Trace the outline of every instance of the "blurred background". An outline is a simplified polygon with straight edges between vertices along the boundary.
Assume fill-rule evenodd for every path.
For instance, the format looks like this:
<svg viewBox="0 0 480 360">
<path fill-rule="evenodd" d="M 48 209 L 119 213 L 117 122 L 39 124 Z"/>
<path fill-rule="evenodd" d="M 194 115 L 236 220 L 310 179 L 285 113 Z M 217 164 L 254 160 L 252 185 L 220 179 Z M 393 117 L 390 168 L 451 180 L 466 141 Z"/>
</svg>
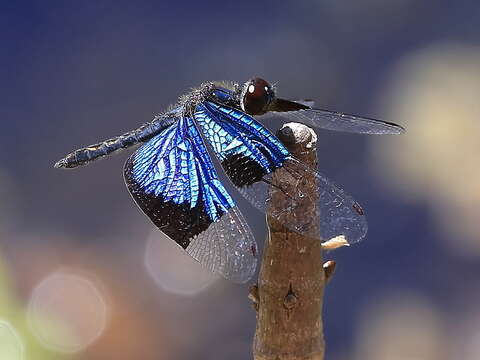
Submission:
<svg viewBox="0 0 480 360">
<path fill-rule="evenodd" d="M 126 132 L 149 120 L 191 88 L 207 80 L 244 81 L 256 75 L 276 83 L 280 96 L 288 98 L 313 98 L 320 107 L 389 120 L 407 127 L 407 134 L 397 137 L 362 136 L 318 131 L 320 170 L 355 197 L 367 213 L 370 227 L 366 241 L 327 255 L 338 262 L 336 273 L 326 292 L 324 314 L 328 360 L 439 360 L 480 358 L 480 165 L 480 29 L 480 3 L 475 1 L 413 0 L 189 2 L 129 1 L 64 2 L 54 1 L 2 2 L 0 14 L 0 115 L 0 359 L 90 359 L 249 359 L 256 318 L 247 298 L 248 286 L 235 285 L 208 273 L 164 237 L 135 206 L 123 184 L 122 168 L 127 152 L 73 171 L 54 170 L 53 163 L 71 150 Z M 239 203 L 262 245 L 266 229 L 262 215 L 243 201 Z"/>
</svg>

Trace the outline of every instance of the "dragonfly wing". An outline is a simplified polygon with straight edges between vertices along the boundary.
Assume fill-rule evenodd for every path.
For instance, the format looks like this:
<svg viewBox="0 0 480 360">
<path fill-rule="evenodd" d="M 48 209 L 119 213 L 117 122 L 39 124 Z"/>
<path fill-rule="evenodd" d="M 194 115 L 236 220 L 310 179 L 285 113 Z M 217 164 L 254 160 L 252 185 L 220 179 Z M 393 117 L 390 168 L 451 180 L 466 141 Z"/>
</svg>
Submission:
<svg viewBox="0 0 480 360">
<path fill-rule="evenodd" d="M 366 134 L 400 134 L 404 132 L 404 128 L 396 124 L 380 120 L 342 113 L 327 110 L 317 109 L 302 109 L 297 111 L 277 112 L 273 112 L 272 115 L 278 115 L 285 118 L 312 126 L 328 130 Z"/>
<path fill-rule="evenodd" d="M 264 127 L 253 118 L 238 110 L 206 101 L 198 105 L 195 114 L 195 119 L 199 125 L 206 139 L 219 159 L 227 175 L 237 187 L 244 187 L 259 181 L 267 174 L 282 166 L 283 162 L 290 156 L 289 152 L 279 140 Z"/>
<path fill-rule="evenodd" d="M 294 102 L 305 106 L 309 108 L 313 108 L 315 104 L 314 100 L 308 99 L 303 99 L 301 100 L 295 100 Z"/>
<path fill-rule="evenodd" d="M 362 209 L 352 198 L 319 173 L 296 160 L 276 137 L 251 117 L 235 109 L 205 102 L 197 107 L 195 117 L 214 152 L 220 160 L 227 174 L 243 196 L 257 208 L 264 211 L 293 231 L 314 237 L 319 237 L 323 241 L 342 235 L 348 243 L 358 242 L 366 235 L 367 223 Z M 270 207 L 274 197 L 277 204 L 280 200 L 284 206 Z M 311 214 L 304 214 L 307 206 Z M 305 196 L 315 196 L 313 200 Z M 228 159 L 241 159 L 235 161 Z"/>
<path fill-rule="evenodd" d="M 241 283 L 248 281 L 255 271 L 257 248 L 251 230 L 229 194 L 220 182 L 202 139 L 191 118 L 180 118 L 176 123 L 165 129 L 142 146 L 127 160 L 124 169 L 124 175 L 127 186 L 136 203 L 158 228 L 183 248 L 194 258 L 210 270 L 220 274 L 230 280 Z"/>
<path fill-rule="evenodd" d="M 261 117 L 267 118 L 280 116 L 292 121 L 297 121 L 312 126 L 324 129 L 337 131 L 367 134 L 400 134 L 405 131 L 402 127 L 396 124 L 380 120 L 321 109 L 314 109 L 312 101 L 293 101 L 277 98 L 270 106 L 269 111 Z"/>
<path fill-rule="evenodd" d="M 368 228 L 366 217 L 362 208 L 355 200 L 323 175 L 294 158 L 289 158 L 284 162 L 283 166 L 265 177 L 265 181 L 256 183 L 246 188 L 240 189 L 244 196 L 260 210 L 268 212 L 268 214 L 288 228 L 296 232 L 313 237 L 320 237 L 321 241 L 326 241 L 341 236 L 349 245 L 361 241 L 366 235 Z"/>
</svg>

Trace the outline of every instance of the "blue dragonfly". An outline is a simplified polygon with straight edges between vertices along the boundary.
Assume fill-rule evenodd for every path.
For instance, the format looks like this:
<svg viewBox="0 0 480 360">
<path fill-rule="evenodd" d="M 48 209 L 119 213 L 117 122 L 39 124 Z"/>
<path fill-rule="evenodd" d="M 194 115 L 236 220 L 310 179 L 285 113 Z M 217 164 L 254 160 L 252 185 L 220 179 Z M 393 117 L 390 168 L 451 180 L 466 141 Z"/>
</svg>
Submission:
<svg viewBox="0 0 480 360">
<path fill-rule="evenodd" d="M 220 180 L 214 162 L 218 159 L 225 173 L 242 195 L 258 208 L 265 211 L 269 202 L 269 187 L 276 172 L 280 169 L 288 171 L 294 181 L 300 181 L 307 177 L 314 178 L 317 189 L 315 209 L 320 231 L 314 234 L 322 242 L 340 235 L 350 244 L 360 241 L 366 235 L 367 225 L 363 210 L 354 200 L 321 174 L 297 161 L 282 143 L 253 116 L 273 114 L 323 129 L 368 134 L 401 134 L 404 130 L 401 126 L 383 121 L 320 109 L 314 109 L 309 101 L 290 101 L 276 97 L 275 88 L 262 78 L 253 78 L 244 84 L 207 82 L 180 98 L 177 104 L 169 110 L 136 129 L 119 136 L 72 152 L 55 164 L 55 168 L 72 168 L 89 163 L 119 150 L 141 144 L 124 164 L 124 178 L 130 194 L 140 208 L 160 230 L 179 245 L 191 256 L 207 268 L 234 282 L 243 283 L 253 277 L 257 262 L 257 245 L 252 232 L 232 197 Z M 308 229 L 300 222 L 292 221 L 284 225 L 294 231 L 308 235 Z M 293 205 L 302 194 L 285 193 Z M 282 221 L 286 218 L 282 213 L 269 214 Z"/>
</svg>

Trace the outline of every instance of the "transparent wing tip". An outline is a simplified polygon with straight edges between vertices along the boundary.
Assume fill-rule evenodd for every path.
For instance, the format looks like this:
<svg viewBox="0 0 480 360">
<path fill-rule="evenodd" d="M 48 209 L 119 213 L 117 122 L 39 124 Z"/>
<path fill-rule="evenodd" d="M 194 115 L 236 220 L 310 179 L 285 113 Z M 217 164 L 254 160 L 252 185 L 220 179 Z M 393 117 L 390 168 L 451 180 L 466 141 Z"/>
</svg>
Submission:
<svg viewBox="0 0 480 360">
<path fill-rule="evenodd" d="M 253 276 L 256 270 L 258 250 L 256 242 L 251 231 L 242 215 L 238 209 L 233 207 L 217 221 L 213 223 L 203 232 L 199 234 L 194 238 L 186 249 L 187 253 L 211 271 L 219 274 L 230 281 L 241 284 L 248 282 Z"/>
<path fill-rule="evenodd" d="M 406 131 L 406 129 L 400 125 L 396 124 L 390 123 L 391 126 L 389 130 L 385 132 L 380 133 L 383 134 L 399 135 L 404 134 Z"/>
</svg>

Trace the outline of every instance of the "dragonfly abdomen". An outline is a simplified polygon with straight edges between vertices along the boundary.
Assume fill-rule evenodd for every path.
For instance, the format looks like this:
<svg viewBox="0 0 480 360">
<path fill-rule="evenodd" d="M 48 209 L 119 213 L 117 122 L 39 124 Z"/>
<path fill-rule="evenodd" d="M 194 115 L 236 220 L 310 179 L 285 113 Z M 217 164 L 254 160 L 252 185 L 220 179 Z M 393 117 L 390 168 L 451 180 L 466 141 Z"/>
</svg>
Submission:
<svg viewBox="0 0 480 360">
<path fill-rule="evenodd" d="M 147 141 L 177 120 L 175 118 L 165 117 L 170 114 L 167 113 L 166 115 L 158 116 L 151 122 L 147 123 L 136 129 L 119 136 L 76 150 L 57 162 L 54 166 L 57 168 L 73 168 L 84 165 L 110 154 L 118 150 L 130 147 L 138 143 Z"/>
</svg>

